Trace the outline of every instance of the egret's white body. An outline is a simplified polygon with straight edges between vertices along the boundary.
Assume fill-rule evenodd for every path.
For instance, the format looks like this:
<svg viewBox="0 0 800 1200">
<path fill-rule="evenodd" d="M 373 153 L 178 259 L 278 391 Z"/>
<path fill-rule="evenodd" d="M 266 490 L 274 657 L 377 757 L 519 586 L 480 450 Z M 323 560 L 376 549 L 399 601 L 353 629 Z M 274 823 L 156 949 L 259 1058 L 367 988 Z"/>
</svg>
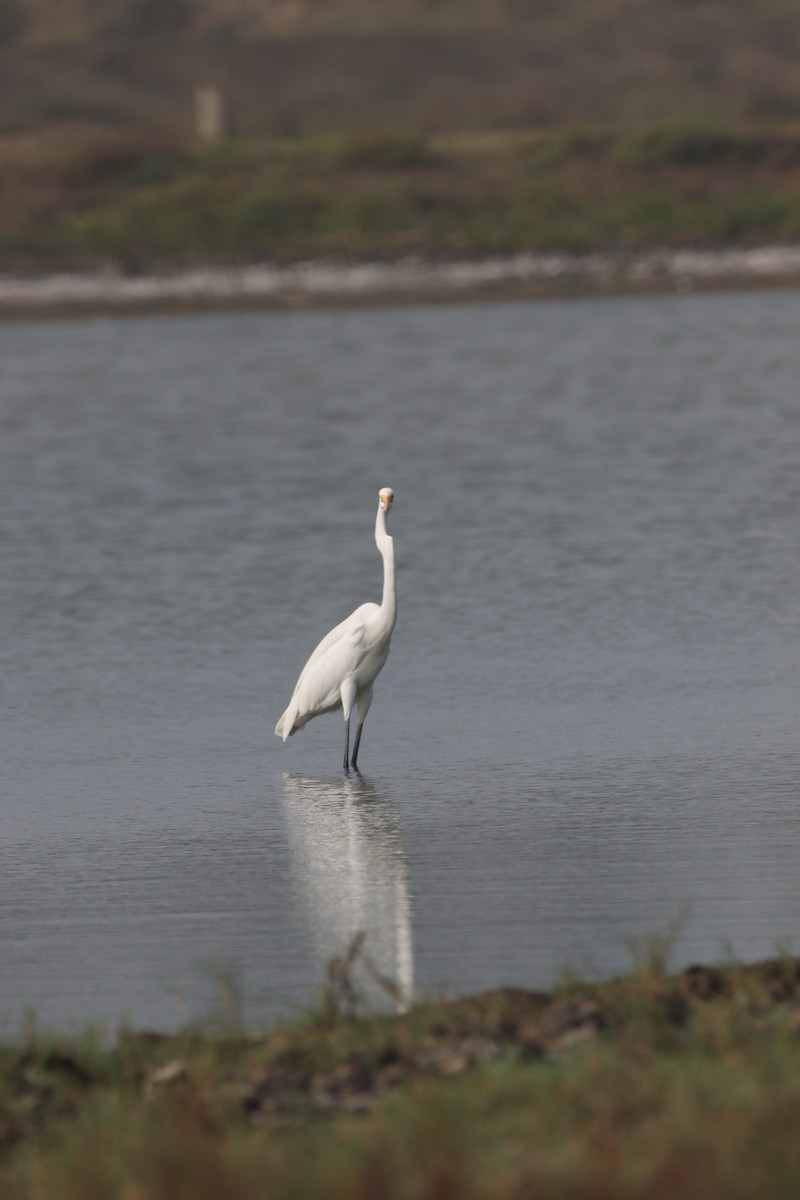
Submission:
<svg viewBox="0 0 800 1200">
<path fill-rule="evenodd" d="M 345 722 L 345 744 L 344 767 L 348 768 L 349 732 L 350 716 L 354 705 L 358 714 L 358 726 L 350 766 L 356 766 L 362 730 L 372 699 L 374 681 L 387 660 L 397 612 L 393 541 L 386 531 L 386 519 L 394 497 L 391 488 L 383 488 L 379 494 L 379 503 L 374 536 L 384 565 L 382 604 L 364 603 L 325 636 L 313 651 L 300 675 L 288 706 L 276 726 L 275 733 L 284 740 L 302 728 L 315 716 L 342 708 Z"/>
</svg>

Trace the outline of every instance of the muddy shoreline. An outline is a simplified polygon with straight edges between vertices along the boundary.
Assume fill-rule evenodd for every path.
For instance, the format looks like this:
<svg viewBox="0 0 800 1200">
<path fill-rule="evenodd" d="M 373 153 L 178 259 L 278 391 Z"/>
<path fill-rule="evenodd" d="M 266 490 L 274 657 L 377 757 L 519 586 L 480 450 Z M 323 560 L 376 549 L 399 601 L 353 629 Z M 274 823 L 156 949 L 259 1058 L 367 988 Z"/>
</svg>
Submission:
<svg viewBox="0 0 800 1200">
<path fill-rule="evenodd" d="M 113 268 L 91 272 L 16 276 L 0 274 L 0 318 L 11 319 L 108 314 L 343 307 L 395 304 L 569 297 L 745 288 L 800 286 L 800 246 L 787 245 L 725 250 L 651 250 L 643 253 L 527 254 L 474 261 L 434 262 L 410 258 L 391 263 L 377 262 L 344 265 L 321 261 L 294 264 L 196 268 L 159 273 L 127 275 Z"/>
<path fill-rule="evenodd" d="M 123 1027 L 112 1040 L 99 1031 L 73 1035 L 43 1034 L 29 1015 L 18 1036 L 1 1044 L 4 1089 L 0 1095 L 0 1194 L 8 1200 L 80 1200 L 84 1197 L 140 1197 L 144 1200 L 252 1200 L 260 1196 L 387 1200 L 517 1200 L 534 1195 L 542 1200 L 748 1200 L 799 1195 L 800 1177 L 797 1124 L 800 1107 L 800 960 L 789 955 L 749 965 L 689 966 L 679 974 L 666 974 L 669 936 L 641 943 L 632 974 L 592 985 L 565 978 L 551 993 L 508 988 L 414 1005 L 407 1013 L 379 1016 L 351 1011 L 351 994 L 331 972 L 319 1008 L 298 1021 L 250 1031 L 240 1024 L 236 1007 L 207 1026 L 189 1026 L 171 1034 Z"/>
</svg>

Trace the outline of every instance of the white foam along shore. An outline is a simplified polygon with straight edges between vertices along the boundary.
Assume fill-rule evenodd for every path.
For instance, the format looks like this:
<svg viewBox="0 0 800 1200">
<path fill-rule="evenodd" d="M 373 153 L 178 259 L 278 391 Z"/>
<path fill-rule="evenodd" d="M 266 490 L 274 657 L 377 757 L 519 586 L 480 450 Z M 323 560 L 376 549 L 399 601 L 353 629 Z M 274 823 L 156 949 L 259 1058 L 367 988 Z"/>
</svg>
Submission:
<svg viewBox="0 0 800 1200">
<path fill-rule="evenodd" d="M 261 304 L 278 306 L 368 302 L 372 299 L 472 295 L 501 290 L 545 292 L 562 285 L 615 288 L 673 287 L 679 290 L 730 283 L 774 284 L 800 282 L 800 245 L 712 251 L 688 250 L 653 250 L 639 254 L 586 254 L 534 253 L 476 261 L 432 262 L 411 258 L 391 263 L 336 264 L 320 261 L 281 266 L 268 264 L 234 267 L 207 267 L 160 274 L 127 275 L 113 270 L 25 277 L 0 275 L 0 310 L 22 314 L 55 310 L 155 308 L 166 306 Z"/>
</svg>

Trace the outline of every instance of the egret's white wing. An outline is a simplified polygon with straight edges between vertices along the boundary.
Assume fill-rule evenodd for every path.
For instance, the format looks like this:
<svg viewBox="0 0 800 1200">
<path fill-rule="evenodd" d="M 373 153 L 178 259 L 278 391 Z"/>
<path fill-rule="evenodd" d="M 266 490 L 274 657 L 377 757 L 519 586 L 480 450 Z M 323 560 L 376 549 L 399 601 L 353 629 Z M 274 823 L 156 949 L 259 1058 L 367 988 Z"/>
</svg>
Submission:
<svg viewBox="0 0 800 1200">
<path fill-rule="evenodd" d="M 355 671 L 368 648 L 366 642 L 367 614 L 378 607 L 373 604 L 364 604 L 323 638 L 312 653 L 301 672 L 288 707 L 278 722 L 275 733 L 285 739 L 314 716 L 339 706 L 341 702 L 340 693 L 342 682 Z"/>
</svg>

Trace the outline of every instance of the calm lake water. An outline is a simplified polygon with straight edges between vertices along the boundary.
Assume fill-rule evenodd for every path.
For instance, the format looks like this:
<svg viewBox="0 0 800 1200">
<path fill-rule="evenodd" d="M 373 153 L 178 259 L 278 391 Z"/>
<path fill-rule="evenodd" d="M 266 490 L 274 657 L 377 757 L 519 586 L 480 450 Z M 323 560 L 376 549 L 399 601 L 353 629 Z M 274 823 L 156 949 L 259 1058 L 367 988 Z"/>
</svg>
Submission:
<svg viewBox="0 0 800 1200">
<path fill-rule="evenodd" d="M 166 1029 L 209 1011 L 219 977 L 235 978 L 250 1023 L 312 1004 L 326 960 L 362 928 L 374 965 L 408 994 L 550 984 L 564 967 L 597 976 L 627 969 L 630 941 L 664 929 L 687 907 L 673 962 L 768 955 L 798 936 L 800 913 L 800 293 L 749 293 L 443 307 L 10 324 L 0 327 L 0 651 L 1 659 L 0 1026 L 11 1031 L 28 1008 L 44 1026 L 132 1023 Z M 283 746 L 272 732 L 304 660 L 320 636 L 361 602 L 380 598 L 381 564 L 372 536 L 380 486 L 396 490 L 390 521 L 398 564 L 400 618 L 362 740 L 361 777 L 341 773 L 342 718 L 325 716 Z"/>
</svg>

